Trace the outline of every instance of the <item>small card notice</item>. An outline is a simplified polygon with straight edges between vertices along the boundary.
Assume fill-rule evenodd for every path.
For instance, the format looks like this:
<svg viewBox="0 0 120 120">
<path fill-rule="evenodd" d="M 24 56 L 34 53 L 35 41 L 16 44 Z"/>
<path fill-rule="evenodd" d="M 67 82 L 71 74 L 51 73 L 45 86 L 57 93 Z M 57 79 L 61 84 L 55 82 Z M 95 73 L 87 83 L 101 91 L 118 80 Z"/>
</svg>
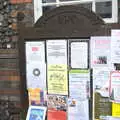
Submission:
<svg viewBox="0 0 120 120">
<path fill-rule="evenodd" d="M 47 108 L 46 107 L 36 106 L 30 106 L 28 110 L 27 116 L 26 120 L 45 120 L 46 112 Z"/>
</svg>

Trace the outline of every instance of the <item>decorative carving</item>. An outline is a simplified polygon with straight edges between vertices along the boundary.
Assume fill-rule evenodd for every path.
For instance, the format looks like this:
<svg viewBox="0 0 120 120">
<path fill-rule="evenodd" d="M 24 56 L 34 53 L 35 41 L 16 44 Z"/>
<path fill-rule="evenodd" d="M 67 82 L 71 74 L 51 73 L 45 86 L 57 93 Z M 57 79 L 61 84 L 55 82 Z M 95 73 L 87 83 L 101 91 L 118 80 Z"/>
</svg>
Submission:
<svg viewBox="0 0 120 120">
<path fill-rule="evenodd" d="M 58 16 L 58 24 L 64 24 L 62 25 L 67 24 L 75 24 L 78 19 L 79 18 L 75 15 L 62 15 Z"/>
</svg>

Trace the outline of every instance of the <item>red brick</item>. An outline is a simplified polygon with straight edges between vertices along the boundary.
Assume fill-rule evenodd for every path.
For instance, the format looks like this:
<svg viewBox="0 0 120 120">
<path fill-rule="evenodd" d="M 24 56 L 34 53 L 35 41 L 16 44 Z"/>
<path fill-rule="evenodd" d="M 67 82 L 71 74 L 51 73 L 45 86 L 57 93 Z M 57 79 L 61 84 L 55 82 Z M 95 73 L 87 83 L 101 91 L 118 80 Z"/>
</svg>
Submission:
<svg viewBox="0 0 120 120">
<path fill-rule="evenodd" d="M 9 1 L 13 4 L 26 3 L 32 3 L 32 0 L 11 0 Z"/>
</svg>

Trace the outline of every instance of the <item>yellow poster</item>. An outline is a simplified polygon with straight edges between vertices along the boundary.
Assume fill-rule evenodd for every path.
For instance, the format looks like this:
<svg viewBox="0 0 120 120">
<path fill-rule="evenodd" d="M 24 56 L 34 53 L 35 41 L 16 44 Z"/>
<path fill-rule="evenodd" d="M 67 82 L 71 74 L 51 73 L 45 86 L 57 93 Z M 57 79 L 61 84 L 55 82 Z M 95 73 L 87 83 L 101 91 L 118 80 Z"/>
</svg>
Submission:
<svg viewBox="0 0 120 120">
<path fill-rule="evenodd" d="M 120 117 L 120 103 L 112 103 L 112 116 L 116 117 Z"/>
<path fill-rule="evenodd" d="M 47 77 L 48 90 L 48 94 L 57 94 L 64 95 L 68 95 L 68 82 L 67 69 L 67 65 L 48 65 L 47 72 L 48 76 L 47 74 L 48 79 Z"/>
</svg>

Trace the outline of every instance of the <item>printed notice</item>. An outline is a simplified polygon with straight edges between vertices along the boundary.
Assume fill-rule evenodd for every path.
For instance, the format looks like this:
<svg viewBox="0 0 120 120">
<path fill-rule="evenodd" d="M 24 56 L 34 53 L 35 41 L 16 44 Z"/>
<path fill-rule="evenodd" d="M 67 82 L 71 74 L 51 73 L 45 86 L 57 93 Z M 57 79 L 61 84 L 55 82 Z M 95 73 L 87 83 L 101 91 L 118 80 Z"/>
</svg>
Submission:
<svg viewBox="0 0 120 120">
<path fill-rule="evenodd" d="M 89 96 L 90 90 L 89 92 L 90 88 L 90 74 L 89 70 L 71 70 L 69 73 L 69 87 L 70 97 L 74 98 L 80 101 L 83 101 L 89 98 Z"/>
<path fill-rule="evenodd" d="M 50 64 L 63 64 L 67 65 L 67 41 L 65 40 L 48 40 L 47 43 L 47 63 Z"/>
<path fill-rule="evenodd" d="M 110 52 L 111 44 L 111 37 L 91 37 L 91 66 L 92 68 L 99 67 L 110 67 L 111 63 L 111 59 L 110 54 L 111 56 Z"/>
<path fill-rule="evenodd" d="M 98 68 L 100 69 L 95 68 L 94 70 L 93 68 L 93 77 L 94 91 L 100 93 L 101 95 L 101 96 L 105 97 L 109 97 L 109 85 L 110 73 L 110 69 L 106 68 L 100 68 L 102 69 Z"/>
<path fill-rule="evenodd" d="M 55 94 L 68 95 L 68 84 L 67 69 L 67 65 L 48 65 L 47 74 L 48 79 L 47 77 L 48 91 L 48 93 L 51 94 Z"/>
<path fill-rule="evenodd" d="M 120 63 L 120 30 L 112 30 L 111 33 L 111 57 L 112 63 Z"/>
<path fill-rule="evenodd" d="M 45 62 L 45 47 L 44 42 L 38 41 L 40 42 L 27 42 L 25 43 L 26 47 L 25 45 L 26 55 L 26 62 L 35 62 L 33 61 L 38 62 L 43 62 L 41 63 Z"/>
<path fill-rule="evenodd" d="M 71 67 L 74 68 L 88 68 L 88 42 L 82 42 L 78 41 L 80 42 L 71 42 L 71 59 L 70 57 L 71 61 Z"/>
<path fill-rule="evenodd" d="M 120 72 L 118 71 L 113 71 L 112 73 L 111 71 L 110 80 L 110 99 L 114 102 L 119 102 L 120 104 Z"/>
<path fill-rule="evenodd" d="M 27 78 L 27 88 L 36 88 L 45 89 L 46 87 L 46 67 L 45 63 L 43 64 L 42 64 L 39 62 L 29 62 L 26 67 L 26 72 L 27 76 L 26 74 Z"/>
<path fill-rule="evenodd" d="M 89 104 L 88 100 L 82 101 L 77 100 L 72 98 L 71 97 L 68 101 L 68 120 L 89 120 L 89 105 L 88 102 Z"/>
</svg>

